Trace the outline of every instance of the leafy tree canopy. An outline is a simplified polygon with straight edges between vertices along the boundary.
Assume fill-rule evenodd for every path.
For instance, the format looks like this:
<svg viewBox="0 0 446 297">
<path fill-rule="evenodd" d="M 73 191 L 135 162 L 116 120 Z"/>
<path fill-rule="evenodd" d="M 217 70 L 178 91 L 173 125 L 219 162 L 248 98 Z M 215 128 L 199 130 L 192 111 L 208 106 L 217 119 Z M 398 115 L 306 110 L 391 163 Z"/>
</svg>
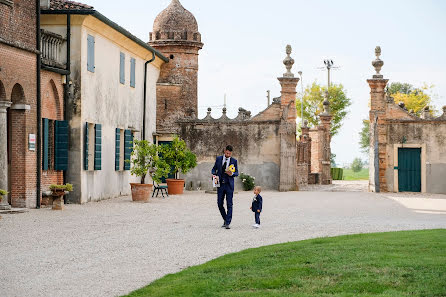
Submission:
<svg viewBox="0 0 446 297">
<path fill-rule="evenodd" d="M 323 113 L 323 107 L 324 95 L 328 88 L 313 82 L 313 84 L 305 89 L 303 97 L 303 101 L 304 119 L 308 120 L 309 124 L 314 127 L 318 126 L 320 123 L 319 114 Z M 344 119 L 348 112 L 348 108 L 351 104 L 351 99 L 347 97 L 346 92 L 342 84 L 332 84 L 328 90 L 330 105 L 330 110 L 333 117 L 331 131 L 332 136 L 336 135 L 341 127 Z M 301 117 L 301 95 L 296 101 L 297 115 Z"/>
</svg>

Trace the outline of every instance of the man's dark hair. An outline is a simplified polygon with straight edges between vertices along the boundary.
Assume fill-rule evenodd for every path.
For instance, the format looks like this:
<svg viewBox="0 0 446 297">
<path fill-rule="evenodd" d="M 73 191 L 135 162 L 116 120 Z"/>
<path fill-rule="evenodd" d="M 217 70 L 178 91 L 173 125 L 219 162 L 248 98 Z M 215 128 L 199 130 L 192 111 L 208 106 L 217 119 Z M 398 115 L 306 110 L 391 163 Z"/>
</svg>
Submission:
<svg viewBox="0 0 446 297">
<path fill-rule="evenodd" d="M 231 145 L 227 145 L 225 149 L 226 150 L 230 151 L 231 153 L 233 151 L 233 147 Z"/>
</svg>

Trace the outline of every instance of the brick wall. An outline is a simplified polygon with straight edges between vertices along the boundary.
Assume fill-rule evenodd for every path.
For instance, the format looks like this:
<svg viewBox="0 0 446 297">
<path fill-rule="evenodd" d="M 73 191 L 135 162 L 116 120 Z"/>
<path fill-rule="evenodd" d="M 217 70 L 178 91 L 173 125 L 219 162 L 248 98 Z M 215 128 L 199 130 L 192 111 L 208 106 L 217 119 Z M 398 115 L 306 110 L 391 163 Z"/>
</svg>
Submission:
<svg viewBox="0 0 446 297">
<path fill-rule="evenodd" d="M 36 151 L 32 151 L 28 150 L 28 134 L 37 134 L 36 125 L 36 54 L 0 43 L 0 80 L 4 86 L 6 98 L 14 104 L 18 103 L 30 105 L 30 110 L 15 110 L 9 109 L 8 114 L 9 121 L 8 125 L 10 172 L 10 200 L 12 207 L 34 207 L 36 204 Z"/>
<path fill-rule="evenodd" d="M 63 100 L 63 92 L 62 75 L 47 71 L 41 70 L 41 87 L 42 109 L 42 118 L 47 118 L 51 120 L 63 120 L 64 109 Z M 41 191 L 48 191 L 51 184 L 63 184 L 63 171 L 57 171 L 53 170 L 54 160 L 54 130 L 50 128 L 50 137 L 49 144 L 50 151 L 49 155 L 51 159 L 50 162 L 49 170 L 43 171 L 42 172 Z"/>
<path fill-rule="evenodd" d="M 0 4 L 0 38 L 8 42 L 10 42 L 22 47 L 30 49 L 35 49 L 36 41 L 36 2 L 32 0 L 14 0 L 12 5 Z"/>
</svg>

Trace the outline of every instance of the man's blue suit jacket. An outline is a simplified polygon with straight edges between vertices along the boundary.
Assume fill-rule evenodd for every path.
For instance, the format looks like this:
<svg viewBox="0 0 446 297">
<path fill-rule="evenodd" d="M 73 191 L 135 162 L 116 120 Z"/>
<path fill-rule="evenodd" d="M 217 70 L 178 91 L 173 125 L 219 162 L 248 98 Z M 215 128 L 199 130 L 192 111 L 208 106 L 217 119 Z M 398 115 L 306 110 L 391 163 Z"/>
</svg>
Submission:
<svg viewBox="0 0 446 297">
<path fill-rule="evenodd" d="M 235 171 L 232 176 L 230 176 L 226 174 L 222 171 L 222 168 L 223 156 L 218 156 L 216 159 L 214 167 L 212 169 L 212 174 L 215 175 L 219 176 L 221 187 L 222 185 L 223 178 L 225 182 L 229 184 L 231 190 L 234 191 L 234 177 L 236 177 L 239 175 L 238 172 L 238 168 L 237 161 L 236 159 L 231 157 L 230 160 L 228 167 L 231 165 L 235 165 Z"/>
</svg>

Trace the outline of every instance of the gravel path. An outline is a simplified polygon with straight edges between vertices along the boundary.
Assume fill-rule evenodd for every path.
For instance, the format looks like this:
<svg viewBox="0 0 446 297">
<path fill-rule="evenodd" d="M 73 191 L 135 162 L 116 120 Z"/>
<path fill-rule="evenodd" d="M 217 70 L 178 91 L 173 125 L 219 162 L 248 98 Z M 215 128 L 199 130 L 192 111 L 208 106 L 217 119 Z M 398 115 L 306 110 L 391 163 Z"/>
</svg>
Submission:
<svg viewBox="0 0 446 297">
<path fill-rule="evenodd" d="M 428 210 L 434 210 L 439 206 L 439 213 L 421 213 L 416 211 L 420 206 L 408 206 L 386 195 L 360 192 L 271 192 L 263 192 L 264 202 L 264 211 L 261 216 L 262 229 L 252 230 L 253 216 L 249 209 L 252 192 L 241 192 L 235 196 L 232 230 L 221 229 L 222 220 L 219 216 L 215 196 L 196 192 L 189 192 L 181 196 L 172 196 L 166 199 L 156 198 L 147 203 L 132 203 L 130 196 L 84 205 L 68 205 L 64 211 L 53 211 L 49 209 L 31 210 L 27 213 L 2 215 L 0 222 L 0 250 L 2 255 L 0 269 L 0 296 L 118 296 L 139 288 L 166 274 L 177 272 L 189 266 L 200 264 L 222 255 L 253 247 L 317 237 L 356 233 L 415 229 L 446 228 L 445 195 L 437 195 L 433 204 L 430 198 L 417 198 L 420 205 L 429 200 Z"/>
</svg>

